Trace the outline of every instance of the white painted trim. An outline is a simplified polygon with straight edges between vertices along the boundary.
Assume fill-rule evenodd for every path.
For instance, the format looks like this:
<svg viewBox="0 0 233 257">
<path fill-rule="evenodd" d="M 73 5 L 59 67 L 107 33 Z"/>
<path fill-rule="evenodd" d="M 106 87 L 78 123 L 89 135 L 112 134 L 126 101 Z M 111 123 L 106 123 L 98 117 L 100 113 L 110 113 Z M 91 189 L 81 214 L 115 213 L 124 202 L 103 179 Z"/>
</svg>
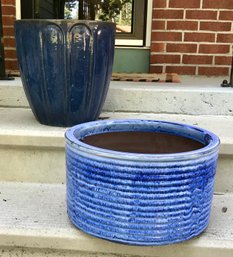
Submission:
<svg viewBox="0 0 233 257">
<path fill-rule="evenodd" d="M 21 19 L 21 1 L 20 0 L 16 0 L 16 19 Z"/>
<path fill-rule="evenodd" d="M 146 28 L 146 32 L 145 47 L 150 47 L 151 43 L 151 39 L 152 21 L 152 16 L 153 0 L 148 0 L 147 7 L 147 15 Z M 116 39 L 115 44 L 117 46 L 143 46 L 143 40 L 125 39 Z"/>
<path fill-rule="evenodd" d="M 115 41 L 115 45 L 118 46 L 143 46 L 143 40 L 126 39 L 125 39 L 116 39 Z"/>
<path fill-rule="evenodd" d="M 150 47 L 151 43 L 151 39 L 152 23 L 152 16 L 153 6 L 153 2 L 152 0 L 148 0 L 147 7 L 147 15 L 146 32 L 146 39 L 145 46 Z"/>
</svg>

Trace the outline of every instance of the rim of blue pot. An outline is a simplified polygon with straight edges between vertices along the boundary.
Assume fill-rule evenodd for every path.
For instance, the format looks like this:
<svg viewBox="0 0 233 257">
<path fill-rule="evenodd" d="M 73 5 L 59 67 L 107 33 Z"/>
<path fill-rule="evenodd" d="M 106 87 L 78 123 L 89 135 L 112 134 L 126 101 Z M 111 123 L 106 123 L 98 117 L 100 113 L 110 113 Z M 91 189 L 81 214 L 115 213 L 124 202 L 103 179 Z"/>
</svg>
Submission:
<svg viewBox="0 0 233 257">
<path fill-rule="evenodd" d="M 88 20 L 70 19 L 19 19 L 21 20 L 16 20 L 15 23 L 25 23 L 25 22 L 30 24 L 31 23 L 47 23 L 49 22 L 70 23 L 94 24 L 110 24 L 115 25 L 115 23 L 110 21 L 92 20 Z"/>
<path fill-rule="evenodd" d="M 74 126 L 67 130 L 65 134 L 66 142 L 68 144 L 75 150 L 96 156 L 114 159 L 119 159 L 129 161 L 129 160 L 138 161 L 151 161 L 155 162 L 168 161 L 174 161 L 195 159 L 216 153 L 219 150 L 220 140 L 217 135 L 205 129 L 195 126 L 179 123 L 160 120 L 150 120 L 128 119 L 123 119 L 119 120 L 107 120 L 87 122 Z M 105 149 L 87 144 L 82 141 L 82 139 L 88 136 L 109 132 L 127 132 L 134 131 L 143 132 L 147 131 L 154 132 L 158 132 L 170 134 L 188 138 L 195 140 L 203 144 L 203 147 L 196 150 L 184 152 L 164 154 L 150 154 L 126 152 Z M 131 130 L 127 128 L 131 126 Z"/>
</svg>

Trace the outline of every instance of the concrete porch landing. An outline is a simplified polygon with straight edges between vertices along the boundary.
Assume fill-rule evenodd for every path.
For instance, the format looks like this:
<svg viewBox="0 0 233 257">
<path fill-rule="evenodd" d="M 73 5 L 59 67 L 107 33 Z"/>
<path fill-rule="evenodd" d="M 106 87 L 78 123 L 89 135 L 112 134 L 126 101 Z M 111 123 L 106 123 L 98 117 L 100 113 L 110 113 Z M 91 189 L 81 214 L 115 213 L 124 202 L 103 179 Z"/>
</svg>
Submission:
<svg viewBox="0 0 233 257">
<path fill-rule="evenodd" d="M 181 83 L 160 83 L 138 82 L 123 82 L 111 81 L 109 90 L 103 109 L 106 112 L 129 112 L 152 113 L 182 114 L 189 115 L 233 115 L 233 106 L 232 102 L 233 96 L 233 88 L 222 88 L 220 85 L 225 77 L 218 77 L 214 78 L 202 77 L 184 76 Z M 16 81 L 0 81 L 0 107 L 6 107 L 27 108 L 29 107 L 23 90 L 20 78 L 16 78 Z"/>
</svg>

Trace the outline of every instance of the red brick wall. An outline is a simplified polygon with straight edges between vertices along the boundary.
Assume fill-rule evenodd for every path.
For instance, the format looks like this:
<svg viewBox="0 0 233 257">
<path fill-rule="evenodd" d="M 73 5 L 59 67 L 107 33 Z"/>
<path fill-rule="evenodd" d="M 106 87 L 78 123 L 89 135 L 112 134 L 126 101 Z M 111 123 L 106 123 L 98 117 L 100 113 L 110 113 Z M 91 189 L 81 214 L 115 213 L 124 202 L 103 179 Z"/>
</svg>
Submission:
<svg viewBox="0 0 233 257">
<path fill-rule="evenodd" d="M 5 64 L 6 72 L 9 73 L 14 73 L 18 71 L 18 67 L 16 53 L 15 45 L 14 30 L 14 23 L 16 16 L 15 0 L 2 0 L 2 12 L 3 32 L 4 40 L 5 60 Z"/>
<path fill-rule="evenodd" d="M 233 41 L 233 0 L 153 0 L 153 15 L 152 28 L 151 47 L 150 72 L 172 72 L 189 75 L 229 75 L 230 71 Z"/>
</svg>

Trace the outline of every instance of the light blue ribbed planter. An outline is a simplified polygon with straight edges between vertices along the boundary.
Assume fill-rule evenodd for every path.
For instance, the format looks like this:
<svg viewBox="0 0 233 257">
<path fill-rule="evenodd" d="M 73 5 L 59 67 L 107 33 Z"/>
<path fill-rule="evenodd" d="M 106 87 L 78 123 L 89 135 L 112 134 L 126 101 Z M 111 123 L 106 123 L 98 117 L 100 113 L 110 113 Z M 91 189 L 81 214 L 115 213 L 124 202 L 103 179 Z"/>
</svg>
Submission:
<svg viewBox="0 0 233 257">
<path fill-rule="evenodd" d="M 66 132 L 67 193 L 67 201 L 68 215 L 73 224 L 85 232 L 95 236 L 113 241 L 138 245 L 163 245 L 178 242 L 189 239 L 201 233 L 208 225 L 210 214 L 219 144 L 219 140 L 217 136 L 210 132 L 200 128 L 182 124 L 160 121 L 134 120 L 108 120 L 85 123 L 75 126 Z M 143 144 L 148 144 L 149 148 L 143 150 Z M 110 135 L 113 135 L 111 142 L 107 144 Z M 99 139 L 95 134 L 104 134 Z M 118 132 L 130 132 L 125 135 Z M 121 141 L 121 146 L 115 146 Z"/>
</svg>

